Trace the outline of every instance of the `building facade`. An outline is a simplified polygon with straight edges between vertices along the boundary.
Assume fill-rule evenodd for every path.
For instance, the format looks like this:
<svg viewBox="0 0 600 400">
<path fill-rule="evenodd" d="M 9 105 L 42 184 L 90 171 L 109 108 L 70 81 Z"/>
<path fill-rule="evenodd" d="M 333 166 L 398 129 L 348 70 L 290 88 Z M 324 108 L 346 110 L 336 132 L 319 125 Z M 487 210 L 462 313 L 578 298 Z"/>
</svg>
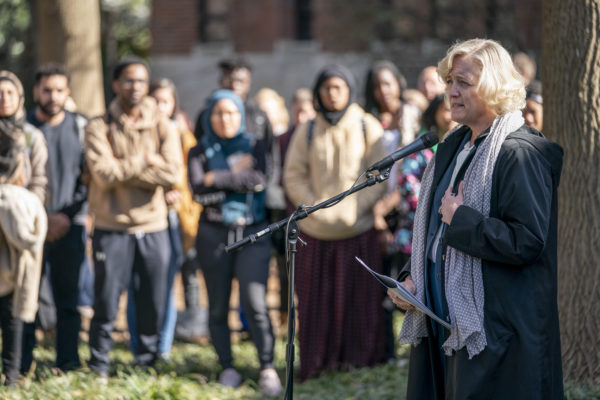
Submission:
<svg viewBox="0 0 600 400">
<path fill-rule="evenodd" d="M 311 86 L 318 70 L 329 62 L 343 63 L 354 71 L 361 85 L 370 63 L 378 59 L 389 59 L 395 62 L 411 86 L 415 86 L 418 73 L 426 65 L 436 64 L 443 56 L 448 46 L 456 40 L 477 37 L 486 37 L 498 40 L 512 52 L 525 51 L 539 62 L 541 43 L 541 0 L 371 0 L 176 0 L 152 0 L 152 61 L 155 74 L 172 78 L 179 88 L 182 104 L 192 116 L 202 107 L 204 99 L 217 87 L 218 73 L 216 65 L 221 58 L 243 54 L 253 66 L 253 94 L 262 87 L 271 87 L 288 99 L 299 86 Z"/>
</svg>

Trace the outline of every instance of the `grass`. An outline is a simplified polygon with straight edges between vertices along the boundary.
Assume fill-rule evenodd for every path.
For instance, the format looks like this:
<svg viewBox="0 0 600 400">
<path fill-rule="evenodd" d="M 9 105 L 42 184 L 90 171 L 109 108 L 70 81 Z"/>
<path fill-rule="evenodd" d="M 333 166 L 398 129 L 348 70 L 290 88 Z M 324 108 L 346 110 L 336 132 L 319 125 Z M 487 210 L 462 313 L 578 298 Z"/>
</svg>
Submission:
<svg viewBox="0 0 600 400">
<path fill-rule="evenodd" d="M 199 399 L 203 400 L 228 399 L 263 399 L 257 385 L 259 368 L 255 349 L 250 341 L 239 341 L 233 345 L 235 363 L 244 380 L 242 385 L 236 389 L 225 388 L 217 383 L 219 369 L 216 354 L 210 345 L 175 343 L 171 355 L 171 362 L 158 364 L 156 370 L 143 370 L 132 366 L 132 357 L 125 342 L 117 342 L 111 354 L 112 365 L 109 382 L 103 382 L 85 368 L 79 371 L 63 373 L 51 368 L 55 355 L 53 347 L 49 343 L 36 347 L 34 354 L 37 363 L 34 370 L 15 387 L 11 388 L 0 387 L 0 399 L 59 399 L 63 400 L 80 399 L 165 399 Z M 401 399 L 405 391 L 407 371 L 405 366 L 388 364 L 372 368 L 357 369 L 349 372 L 328 372 L 315 379 L 302 383 L 294 382 L 294 399 Z M 275 350 L 276 357 L 275 366 L 283 382 L 285 378 L 285 341 L 278 337 Z M 86 343 L 80 345 L 80 355 L 83 361 L 89 359 L 89 349 Z M 398 352 L 400 364 L 406 364 L 408 350 L 402 347 Z M 296 356 L 295 369 L 300 365 Z"/>
<path fill-rule="evenodd" d="M 55 355 L 54 350 L 49 342 L 36 347 L 34 354 L 37 363 L 34 370 L 14 388 L 0 387 L 0 400 L 96 399 L 100 400 L 133 399 L 146 399 L 169 400 L 173 399 L 206 400 L 237 399 L 250 400 L 264 398 L 257 387 L 258 365 L 255 349 L 250 341 L 236 341 L 233 345 L 235 363 L 244 380 L 242 385 L 236 389 L 225 388 L 217 383 L 219 369 L 216 354 L 209 344 L 175 343 L 171 355 L 171 362 L 159 364 L 155 370 L 143 370 L 132 366 L 132 356 L 125 341 L 119 341 L 111 353 L 112 367 L 109 382 L 103 382 L 85 369 L 64 374 L 51 368 Z M 397 363 L 345 372 L 326 372 L 317 378 L 302 383 L 294 382 L 294 398 L 298 400 L 326 399 L 330 400 L 343 399 L 404 399 L 407 379 L 407 363 L 410 350 L 406 345 L 397 349 Z M 600 399 L 600 388 L 565 382 L 565 400 L 581 400 Z M 283 382 L 285 378 L 285 340 L 280 337 L 276 341 L 275 354 L 275 366 Z M 80 355 L 83 361 L 89 359 L 89 349 L 86 343 L 80 345 Z M 401 322 L 397 317 L 396 324 L 398 329 Z M 294 367 L 298 368 L 298 355 Z"/>
<path fill-rule="evenodd" d="M 574 382 L 566 381 L 565 384 L 565 400 L 596 400 L 600 399 L 600 387 L 593 387 L 586 384 L 582 384 Z"/>
<path fill-rule="evenodd" d="M 59 399 L 63 400 L 82 399 L 114 400 L 119 399 L 147 399 L 168 400 L 172 399 L 201 400 L 242 399 L 264 399 L 257 387 L 258 367 L 255 350 L 250 341 L 241 341 L 233 344 L 236 366 L 244 378 L 243 384 L 237 389 L 225 388 L 218 384 L 218 366 L 216 354 L 210 345 L 175 343 L 171 356 L 171 362 L 158 365 L 156 370 L 143 370 L 131 366 L 132 357 L 124 342 L 117 343 L 111 355 L 112 363 L 111 377 L 105 383 L 85 369 L 64 374 L 53 370 L 54 350 L 49 344 L 38 346 L 34 352 L 37 363 L 34 371 L 27 376 L 14 388 L 0 387 L 0 400 L 41 399 Z M 294 382 L 294 398 L 299 400 L 326 399 L 403 399 L 406 391 L 408 347 L 404 346 L 397 349 L 398 363 L 344 372 L 327 372 L 316 378 L 303 383 Z M 565 382 L 565 400 L 581 400 L 600 399 L 600 388 Z M 276 344 L 276 368 L 283 382 L 285 376 L 285 341 L 279 338 Z M 81 343 L 80 354 L 83 360 L 90 358 L 87 343 Z"/>
</svg>

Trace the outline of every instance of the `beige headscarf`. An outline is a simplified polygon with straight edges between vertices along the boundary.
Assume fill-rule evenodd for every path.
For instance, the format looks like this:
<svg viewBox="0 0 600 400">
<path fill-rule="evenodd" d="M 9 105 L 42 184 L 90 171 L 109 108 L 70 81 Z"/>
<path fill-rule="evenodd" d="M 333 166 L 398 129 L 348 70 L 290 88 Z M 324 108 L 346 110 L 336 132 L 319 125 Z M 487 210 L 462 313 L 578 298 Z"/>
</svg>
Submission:
<svg viewBox="0 0 600 400">
<path fill-rule="evenodd" d="M 12 184 L 24 187 L 26 179 L 26 153 L 25 155 L 26 140 L 24 132 L 25 117 L 24 100 L 24 93 L 22 84 L 16 75 L 11 72 L 3 69 L 0 73 L 0 81 L 5 80 L 11 82 L 15 87 L 19 96 L 19 104 L 15 113 L 10 116 L 0 118 L 0 184 Z"/>
<path fill-rule="evenodd" d="M 25 121 L 24 95 L 24 91 L 23 86 L 19 78 L 13 73 L 7 70 L 0 70 L 0 81 L 5 80 L 10 82 L 16 87 L 19 98 L 19 104 L 15 114 L 4 118 L 0 118 L 0 120 L 11 120 L 22 128 Z"/>
<path fill-rule="evenodd" d="M 22 83 L 14 73 L 6 70 L 0 70 L 0 81 L 10 81 L 15 87 L 19 96 L 19 103 L 16 111 L 13 115 L 5 117 L 0 117 L 0 184 L 11 184 L 19 186 L 26 186 L 29 177 L 27 176 L 30 171 L 29 160 L 25 151 L 27 145 L 27 141 L 25 132 L 26 118 L 24 103 L 24 91 Z"/>
</svg>

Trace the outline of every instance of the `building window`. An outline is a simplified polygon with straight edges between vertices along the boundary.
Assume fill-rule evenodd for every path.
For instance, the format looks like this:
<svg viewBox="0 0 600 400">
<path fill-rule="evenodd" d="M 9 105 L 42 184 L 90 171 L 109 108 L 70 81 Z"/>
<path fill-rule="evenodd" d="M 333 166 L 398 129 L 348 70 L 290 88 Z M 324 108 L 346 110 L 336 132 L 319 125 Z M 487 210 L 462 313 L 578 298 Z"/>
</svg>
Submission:
<svg viewBox="0 0 600 400">
<path fill-rule="evenodd" d="M 295 4 L 296 32 L 296 40 L 312 40 L 312 23 L 311 0 L 295 0 Z"/>
<path fill-rule="evenodd" d="M 198 28 L 199 40 L 203 43 L 228 40 L 230 35 L 228 23 L 228 18 L 229 0 L 198 0 L 198 12 L 199 16 L 198 20 L 199 26 Z"/>
</svg>

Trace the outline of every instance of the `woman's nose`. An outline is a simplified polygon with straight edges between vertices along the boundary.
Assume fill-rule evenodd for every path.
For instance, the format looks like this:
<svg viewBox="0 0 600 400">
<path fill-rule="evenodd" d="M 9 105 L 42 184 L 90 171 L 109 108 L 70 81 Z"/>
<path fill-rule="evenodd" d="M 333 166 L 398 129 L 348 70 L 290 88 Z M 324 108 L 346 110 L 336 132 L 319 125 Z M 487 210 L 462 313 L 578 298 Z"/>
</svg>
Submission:
<svg viewBox="0 0 600 400">
<path fill-rule="evenodd" d="M 449 98 L 450 97 L 454 97 L 458 95 L 458 90 L 457 90 L 455 85 L 454 84 L 450 84 L 452 85 L 449 85 L 447 90 Z"/>
</svg>

